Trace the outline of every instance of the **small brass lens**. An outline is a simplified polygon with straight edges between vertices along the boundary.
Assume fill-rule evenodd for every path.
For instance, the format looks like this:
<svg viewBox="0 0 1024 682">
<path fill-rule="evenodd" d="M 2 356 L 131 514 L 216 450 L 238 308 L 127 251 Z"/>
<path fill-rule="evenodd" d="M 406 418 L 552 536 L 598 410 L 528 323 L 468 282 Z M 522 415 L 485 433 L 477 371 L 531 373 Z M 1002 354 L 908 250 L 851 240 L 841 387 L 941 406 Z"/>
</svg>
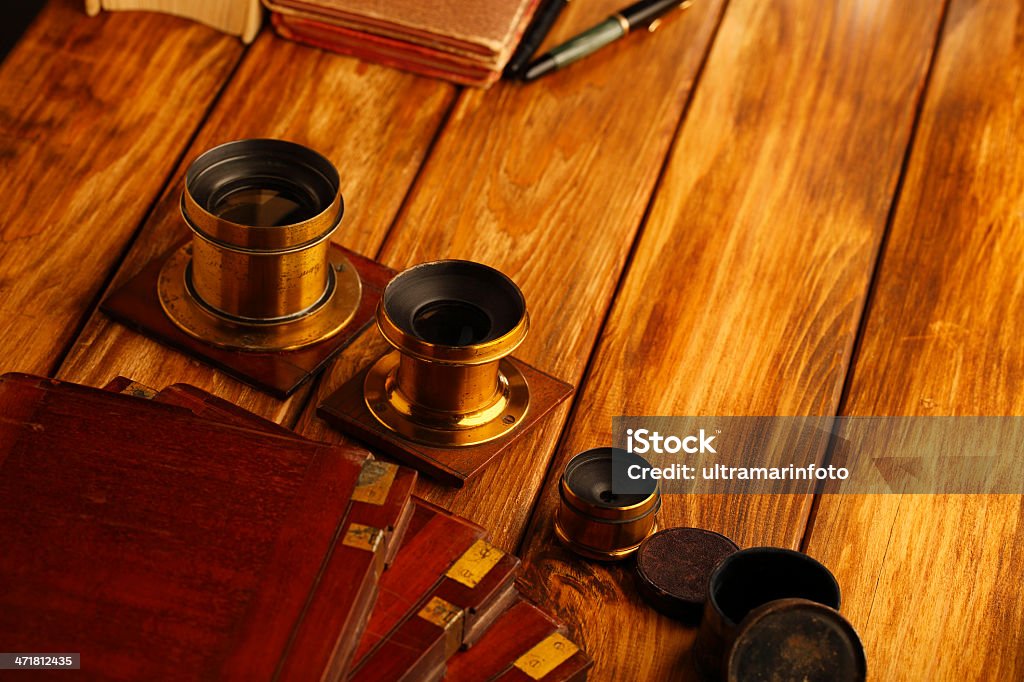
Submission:
<svg viewBox="0 0 1024 682">
<path fill-rule="evenodd" d="M 439 447 L 466 446 L 486 442 L 505 435 L 520 424 L 529 405 L 529 389 L 521 372 L 505 358 L 525 339 L 529 324 L 525 300 L 519 288 L 505 275 L 487 266 L 469 261 L 449 260 L 421 264 L 399 274 L 386 286 L 377 313 L 378 328 L 396 350 L 379 361 L 368 371 L 364 391 L 367 406 L 378 421 L 409 440 Z"/>
<path fill-rule="evenodd" d="M 614 493 L 613 488 L 613 454 L 633 459 L 639 464 L 649 466 L 642 457 L 608 447 L 590 449 L 575 456 L 567 464 L 560 481 L 560 504 L 555 516 L 555 534 L 572 551 L 587 558 L 602 560 L 622 559 L 636 552 L 643 540 L 657 530 L 656 516 L 660 506 L 660 490 L 656 481 L 648 481 L 648 488 L 642 493 Z"/>
<path fill-rule="evenodd" d="M 181 205 L 183 219 L 194 235 L 191 243 L 166 261 L 158 285 L 161 303 L 170 318 L 187 333 L 214 345 L 241 350 L 270 351 L 300 348 L 326 339 L 343 329 L 356 312 L 362 294 L 358 274 L 346 259 L 331 250 L 329 241 L 344 215 L 337 171 L 325 157 L 303 146 L 280 140 L 254 139 L 226 143 L 199 156 L 187 170 Z"/>
</svg>

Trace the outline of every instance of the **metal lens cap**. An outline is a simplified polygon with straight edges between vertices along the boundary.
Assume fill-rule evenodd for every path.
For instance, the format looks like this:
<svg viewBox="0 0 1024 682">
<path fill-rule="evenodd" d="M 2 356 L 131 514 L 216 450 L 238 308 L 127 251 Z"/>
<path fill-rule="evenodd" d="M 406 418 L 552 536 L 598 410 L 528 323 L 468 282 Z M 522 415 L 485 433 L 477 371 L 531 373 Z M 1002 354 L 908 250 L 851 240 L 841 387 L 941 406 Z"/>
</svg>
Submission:
<svg viewBox="0 0 1024 682">
<path fill-rule="evenodd" d="M 727 665 L 727 681 L 732 682 L 860 682 L 866 679 L 866 659 L 859 637 L 849 622 L 834 609 L 810 600 L 798 599 L 782 599 L 767 603 L 751 612 L 741 624 L 739 634 L 729 653 Z"/>
</svg>

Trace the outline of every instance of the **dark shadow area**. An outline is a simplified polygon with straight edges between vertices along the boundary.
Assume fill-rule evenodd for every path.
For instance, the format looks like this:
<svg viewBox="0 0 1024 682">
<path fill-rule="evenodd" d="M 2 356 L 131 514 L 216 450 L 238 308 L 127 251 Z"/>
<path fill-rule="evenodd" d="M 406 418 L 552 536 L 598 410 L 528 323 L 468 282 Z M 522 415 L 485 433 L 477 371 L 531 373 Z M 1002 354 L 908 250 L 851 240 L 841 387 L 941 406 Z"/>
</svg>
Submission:
<svg viewBox="0 0 1024 682">
<path fill-rule="evenodd" d="M 2 21 L 0 21 L 0 61 L 3 61 L 45 4 L 46 0 L 18 0 L 9 3 L 4 7 Z"/>
</svg>

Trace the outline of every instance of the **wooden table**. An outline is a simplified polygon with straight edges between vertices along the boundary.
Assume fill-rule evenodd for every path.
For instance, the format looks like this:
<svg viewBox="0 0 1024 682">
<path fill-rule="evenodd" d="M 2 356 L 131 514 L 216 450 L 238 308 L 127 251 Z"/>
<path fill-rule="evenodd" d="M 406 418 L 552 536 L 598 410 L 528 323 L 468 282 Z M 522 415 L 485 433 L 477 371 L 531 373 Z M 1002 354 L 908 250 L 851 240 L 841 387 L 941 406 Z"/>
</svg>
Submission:
<svg viewBox="0 0 1024 682">
<path fill-rule="evenodd" d="M 317 382 L 282 403 L 127 330 L 95 310 L 101 296 L 185 234 L 176 212 L 183 166 L 204 149 L 237 137 L 280 136 L 315 147 L 340 166 L 347 208 L 342 243 L 397 268 L 439 257 L 470 258 L 499 267 L 523 286 L 534 328 L 518 356 L 580 387 L 574 400 L 460 493 L 423 482 L 419 493 L 488 527 L 501 545 L 526 556 L 526 592 L 565 619 L 596 662 L 592 680 L 688 679 L 693 630 L 657 615 L 639 600 L 629 568 L 584 563 L 556 546 L 550 529 L 557 478 L 572 453 L 609 442 L 612 414 L 883 415 L 1024 414 L 1024 165 L 1020 151 L 1024 142 L 1024 2 L 1009 0 L 702 0 L 654 34 L 640 34 L 529 87 L 501 84 L 488 91 L 464 89 L 281 41 L 265 28 L 252 47 L 182 20 L 150 14 L 110 14 L 88 20 L 78 0 L 52 0 L 0 68 L 0 367 L 100 385 L 119 373 L 151 385 L 188 381 L 319 439 L 341 440 L 312 414 L 317 403 L 381 348 L 373 333 L 365 335 Z M 1024 563 L 1024 502 L 1020 496 L 888 496 L 666 498 L 661 523 L 710 527 L 747 545 L 774 544 L 802 548 L 831 567 L 844 587 L 844 611 L 863 636 L 873 680 L 1024 679 L 1024 608 L 1019 594 Z M 617 8 L 623 0 L 573 2 L 551 39 L 560 40 Z"/>
</svg>

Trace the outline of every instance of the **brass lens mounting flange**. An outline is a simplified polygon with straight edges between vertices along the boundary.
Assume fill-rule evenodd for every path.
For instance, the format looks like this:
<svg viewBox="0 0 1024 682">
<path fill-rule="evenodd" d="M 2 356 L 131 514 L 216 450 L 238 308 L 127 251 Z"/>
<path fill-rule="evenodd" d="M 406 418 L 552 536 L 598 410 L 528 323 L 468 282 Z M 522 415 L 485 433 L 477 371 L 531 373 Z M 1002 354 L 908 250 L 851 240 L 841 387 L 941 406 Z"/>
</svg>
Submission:
<svg viewBox="0 0 1024 682">
<path fill-rule="evenodd" d="M 502 273 L 482 264 L 458 260 L 442 260 L 418 265 L 399 274 L 387 285 L 377 309 L 377 325 L 386 341 L 396 349 L 376 362 L 367 373 L 364 388 L 366 406 L 379 422 L 406 439 L 439 447 L 463 447 L 487 442 L 506 435 L 521 424 L 530 405 L 530 390 L 525 376 L 515 365 L 504 359 L 524 341 L 530 325 L 524 297 L 518 287 Z"/>
<path fill-rule="evenodd" d="M 345 327 L 355 315 L 361 296 L 359 275 L 343 255 L 330 251 L 330 237 L 338 227 L 344 212 L 337 171 L 327 159 L 304 146 L 280 140 L 256 139 L 226 143 L 203 154 L 188 169 L 180 207 L 182 216 L 193 235 L 192 241 L 166 260 L 157 285 L 162 310 L 186 333 L 214 346 L 251 351 L 277 351 L 301 348 L 329 338 Z"/>
</svg>

